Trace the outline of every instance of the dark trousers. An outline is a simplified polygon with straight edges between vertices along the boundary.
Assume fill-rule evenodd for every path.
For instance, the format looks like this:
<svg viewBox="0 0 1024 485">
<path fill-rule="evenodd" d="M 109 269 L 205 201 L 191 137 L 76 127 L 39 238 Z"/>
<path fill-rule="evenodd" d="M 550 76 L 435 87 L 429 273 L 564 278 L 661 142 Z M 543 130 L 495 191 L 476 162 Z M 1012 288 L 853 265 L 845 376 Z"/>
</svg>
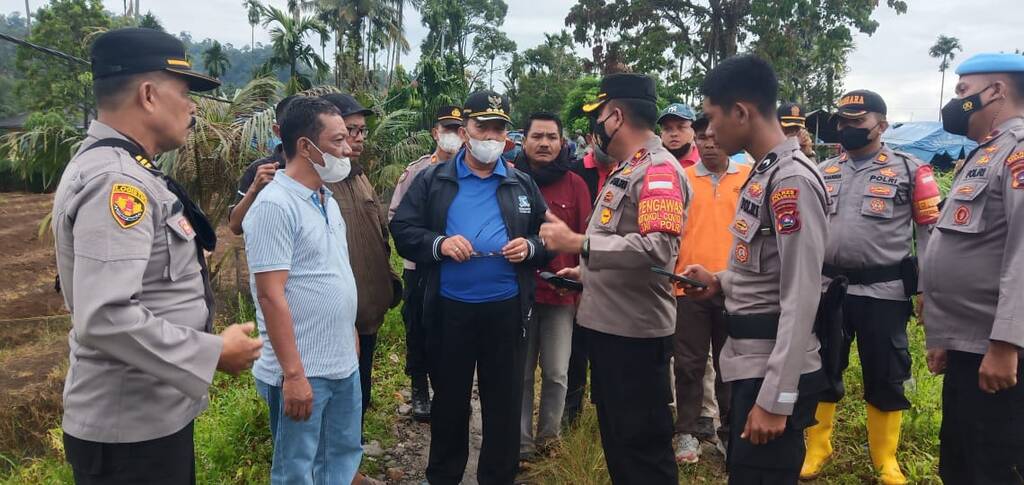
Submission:
<svg viewBox="0 0 1024 485">
<path fill-rule="evenodd" d="M 359 334 L 359 345 L 360 349 L 359 362 L 360 381 L 362 396 L 362 414 L 364 417 L 371 404 L 372 374 L 374 355 L 376 349 L 377 339 L 377 333 L 366 335 Z"/>
<path fill-rule="evenodd" d="M 669 404 L 671 400 L 669 361 L 672 350 L 672 337 L 654 338 L 632 338 L 613 335 L 587 329 L 586 341 L 591 362 L 592 398 L 596 406 L 603 449 L 612 483 L 618 485 L 639 485 L 678 484 L 678 473 L 672 446 L 672 416 Z"/>
<path fill-rule="evenodd" d="M 419 273 L 415 270 L 405 269 L 403 273 L 403 297 L 404 303 L 401 311 L 405 327 L 406 345 L 406 361 L 405 374 L 411 377 L 417 377 L 426 376 L 428 372 L 427 349 L 427 338 L 421 322 L 421 317 L 423 297 L 423 290 Z"/>
<path fill-rule="evenodd" d="M 193 424 L 189 423 L 183 429 L 169 436 L 136 443 L 103 443 L 81 440 L 65 433 L 63 437 L 65 456 L 73 471 L 75 483 L 79 485 L 135 485 L 144 484 L 167 485 L 190 485 L 196 483 L 193 435 Z"/>
<path fill-rule="evenodd" d="M 798 483 L 800 470 L 805 456 L 804 430 L 815 423 L 814 416 L 821 390 L 827 385 L 824 375 L 820 371 L 800 377 L 799 395 L 792 414 L 787 419 L 785 431 L 781 436 L 762 445 L 754 445 L 748 440 L 740 437 L 746 425 L 748 415 L 756 403 L 763 379 L 745 379 L 732 382 L 730 430 L 727 458 L 730 485 L 794 485 Z"/>
<path fill-rule="evenodd" d="M 430 375 L 434 391 L 431 413 L 431 442 L 426 476 L 431 485 L 456 485 L 461 481 L 468 458 L 470 409 L 470 402 L 475 369 L 477 375 L 483 430 L 477 477 L 480 485 L 509 485 L 513 483 L 518 467 L 522 382 L 524 370 L 525 327 L 522 322 L 519 297 L 503 301 L 488 303 L 465 303 L 441 298 L 441 323 L 436 334 L 430 336 L 432 364 Z"/>
<path fill-rule="evenodd" d="M 943 416 L 940 432 L 940 455 L 939 474 L 946 485 L 993 485 L 1024 484 L 1024 359 L 1018 358 L 1017 386 L 992 394 L 980 390 L 978 372 L 984 355 L 953 351 L 948 351 L 942 398 Z"/>
<path fill-rule="evenodd" d="M 722 382 L 719 364 L 719 356 L 727 337 L 727 327 L 724 303 L 721 299 L 706 301 L 694 301 L 690 298 L 680 297 L 677 301 L 676 331 L 674 337 L 674 368 L 677 417 L 675 423 L 675 433 L 694 434 L 704 398 L 704 389 L 703 382 L 709 349 L 713 355 L 713 365 L 716 372 L 715 390 L 723 431 L 728 429 L 730 394 L 730 384 Z"/>
<path fill-rule="evenodd" d="M 843 372 L 848 366 L 852 341 L 856 338 L 863 375 L 865 401 L 882 411 L 893 411 L 909 409 L 911 404 L 905 395 L 904 382 L 911 377 L 911 358 L 908 348 L 907 323 L 912 311 L 910 301 L 887 300 L 851 295 L 847 295 L 843 305 L 843 324 L 846 337 L 843 343 L 840 365 Z M 822 394 L 822 402 L 838 402 L 846 393 L 841 381 L 837 381 L 837 390 Z"/>
<path fill-rule="evenodd" d="M 586 330 L 574 321 L 570 358 L 567 373 L 567 389 L 562 420 L 563 427 L 574 424 L 582 410 L 587 382 L 588 366 L 588 358 L 585 340 Z"/>
<path fill-rule="evenodd" d="M 587 392 L 587 371 L 590 361 L 587 355 L 587 329 L 572 321 L 572 351 L 569 355 L 569 366 L 566 375 L 568 379 L 567 389 L 565 393 L 565 408 L 562 412 L 562 428 L 574 425 L 583 410 L 583 399 Z"/>
</svg>

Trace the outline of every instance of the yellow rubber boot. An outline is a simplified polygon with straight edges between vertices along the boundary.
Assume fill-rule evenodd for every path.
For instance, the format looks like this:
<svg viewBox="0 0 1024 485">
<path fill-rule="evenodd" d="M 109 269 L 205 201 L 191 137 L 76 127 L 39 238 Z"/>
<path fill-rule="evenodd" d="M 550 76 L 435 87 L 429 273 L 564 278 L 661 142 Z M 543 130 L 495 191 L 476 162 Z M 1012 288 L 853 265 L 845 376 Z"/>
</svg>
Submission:
<svg viewBox="0 0 1024 485">
<path fill-rule="evenodd" d="M 818 477 L 823 466 L 832 454 L 831 436 L 833 431 L 836 403 L 821 402 L 817 405 L 815 416 L 818 423 L 806 430 L 806 456 L 800 472 L 800 480 L 812 480 Z"/>
<path fill-rule="evenodd" d="M 872 461 L 879 476 L 880 483 L 884 485 L 903 485 L 908 483 L 896 459 L 896 452 L 899 442 L 902 415 L 902 411 L 885 412 L 878 409 L 868 403 L 867 408 L 867 422 L 869 449 Z"/>
</svg>

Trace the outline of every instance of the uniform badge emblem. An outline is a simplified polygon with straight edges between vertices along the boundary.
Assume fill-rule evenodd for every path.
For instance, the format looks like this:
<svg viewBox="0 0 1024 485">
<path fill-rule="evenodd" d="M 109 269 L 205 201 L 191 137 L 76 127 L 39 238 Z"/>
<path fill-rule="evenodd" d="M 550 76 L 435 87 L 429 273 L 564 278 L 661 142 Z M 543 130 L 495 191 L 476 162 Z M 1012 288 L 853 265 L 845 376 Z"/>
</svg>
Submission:
<svg viewBox="0 0 1024 485">
<path fill-rule="evenodd" d="M 880 199 L 872 199 L 869 204 L 871 212 L 882 214 L 886 211 L 887 205 L 884 200 Z"/>
<path fill-rule="evenodd" d="M 147 197 L 143 191 L 135 186 L 130 184 L 113 184 L 110 199 L 110 204 L 111 212 L 115 221 L 123 228 L 127 229 L 139 223 L 142 219 L 145 213 L 148 201 Z"/>
<path fill-rule="evenodd" d="M 964 205 L 960 205 L 955 211 L 953 215 L 953 223 L 957 225 L 967 225 L 970 221 L 971 216 L 971 212 L 969 208 Z"/>
<path fill-rule="evenodd" d="M 996 146 L 989 146 L 984 149 L 985 153 L 991 154 L 998 150 L 998 147 Z"/>
<path fill-rule="evenodd" d="M 885 168 L 881 170 L 880 169 L 879 173 L 884 176 L 887 177 L 897 177 L 897 175 L 896 171 L 891 168 Z"/>
<path fill-rule="evenodd" d="M 178 222 L 178 225 L 186 236 L 190 237 L 194 234 L 194 230 L 191 225 L 187 218 L 182 217 Z"/>
<path fill-rule="evenodd" d="M 833 174 L 837 173 L 841 171 L 841 167 L 834 165 L 833 165 L 824 169 L 824 173 L 827 174 Z"/>
<path fill-rule="evenodd" d="M 775 211 L 776 219 L 776 228 L 778 233 L 783 235 L 798 232 L 801 226 L 799 217 L 799 213 L 795 205 L 786 205 L 785 207 L 781 207 Z"/>
<path fill-rule="evenodd" d="M 488 99 L 490 106 L 490 110 L 496 111 L 503 112 L 502 105 L 502 98 L 499 96 L 489 96 Z"/>
<path fill-rule="evenodd" d="M 518 207 L 519 213 L 531 213 L 531 205 L 529 200 L 526 195 L 518 195 Z"/>
<path fill-rule="evenodd" d="M 746 236 L 749 230 L 749 226 L 746 221 L 741 219 L 737 219 L 733 225 L 734 229 L 741 235 Z"/>
<path fill-rule="evenodd" d="M 888 186 L 873 185 L 869 187 L 869 192 L 874 195 L 883 196 L 888 196 L 893 194 L 893 188 Z"/>
<path fill-rule="evenodd" d="M 611 203 L 614 197 L 614 195 L 613 191 L 609 190 L 604 194 L 603 199 L 602 199 L 604 203 Z"/>
<path fill-rule="evenodd" d="M 603 208 L 600 215 L 600 220 L 601 224 L 606 225 L 609 223 L 612 217 L 612 211 L 608 208 Z"/>
<path fill-rule="evenodd" d="M 1024 189 L 1024 163 L 1015 168 L 1012 172 L 1012 183 L 1011 185 L 1013 189 Z"/>
<path fill-rule="evenodd" d="M 754 199 L 760 199 L 763 194 L 763 188 L 761 184 L 757 182 L 752 182 L 747 190 L 749 196 Z"/>
<path fill-rule="evenodd" d="M 984 155 L 978 159 L 975 163 L 977 165 L 982 166 L 987 165 L 990 161 L 991 160 L 989 156 L 988 155 Z"/>
<path fill-rule="evenodd" d="M 877 158 L 876 157 L 875 163 L 879 164 L 883 164 L 887 162 L 889 156 L 884 153 L 880 153 Z"/>
<path fill-rule="evenodd" d="M 827 192 L 832 193 L 835 191 L 835 185 L 830 183 L 828 183 L 827 185 L 826 183 L 826 188 Z"/>
<path fill-rule="evenodd" d="M 749 247 L 744 243 L 740 242 L 736 244 L 734 251 L 734 257 L 737 262 L 745 264 L 749 261 Z"/>
<path fill-rule="evenodd" d="M 755 173 L 763 173 L 770 169 L 778 160 L 778 155 L 774 153 L 769 153 L 767 157 L 763 161 L 759 163 L 755 169 Z"/>
</svg>

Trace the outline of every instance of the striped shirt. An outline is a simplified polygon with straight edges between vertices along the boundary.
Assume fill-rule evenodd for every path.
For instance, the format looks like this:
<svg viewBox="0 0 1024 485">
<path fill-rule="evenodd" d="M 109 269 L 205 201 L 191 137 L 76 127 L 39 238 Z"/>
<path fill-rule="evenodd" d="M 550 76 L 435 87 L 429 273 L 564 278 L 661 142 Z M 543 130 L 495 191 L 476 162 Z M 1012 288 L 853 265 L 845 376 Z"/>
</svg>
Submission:
<svg viewBox="0 0 1024 485">
<path fill-rule="evenodd" d="M 281 386 L 283 374 L 266 331 L 266 321 L 256 296 L 255 273 L 288 270 L 285 294 L 292 317 L 297 348 L 307 377 L 341 379 L 350 376 L 358 367 L 354 335 L 357 295 L 346 242 L 346 225 L 329 189 L 322 188 L 326 205 L 321 205 L 319 194 L 289 177 L 282 171 L 278 171 L 273 180 L 259 194 L 243 221 L 251 287 L 256 305 L 258 328 L 263 341 L 262 353 L 252 369 L 256 378 L 270 385 Z"/>
</svg>

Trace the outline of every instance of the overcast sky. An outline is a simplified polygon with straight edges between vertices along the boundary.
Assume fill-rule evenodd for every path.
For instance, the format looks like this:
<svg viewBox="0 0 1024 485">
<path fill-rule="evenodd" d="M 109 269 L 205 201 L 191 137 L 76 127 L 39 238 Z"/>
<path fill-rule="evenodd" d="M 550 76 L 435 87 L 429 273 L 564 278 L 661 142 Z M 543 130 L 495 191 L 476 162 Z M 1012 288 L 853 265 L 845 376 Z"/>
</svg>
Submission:
<svg viewBox="0 0 1024 485">
<path fill-rule="evenodd" d="M 890 9 L 881 7 L 873 15 L 882 24 L 873 36 L 860 35 L 856 36 L 856 49 L 849 58 L 850 71 L 845 81 L 846 89 L 867 88 L 878 92 L 887 100 L 890 120 L 938 120 L 940 74 L 937 60 L 929 57 L 926 53 L 939 33 L 959 38 L 964 49 L 953 63 L 954 67 L 962 60 L 977 52 L 1024 49 L 1024 36 L 1019 35 L 1024 12 L 1024 0 L 907 0 L 909 7 L 907 15 L 897 15 Z M 143 11 L 153 11 L 169 32 L 189 31 L 194 39 L 212 38 L 240 47 L 250 42 L 250 29 L 241 0 L 141 0 Z M 540 44 L 545 32 L 556 32 L 564 27 L 564 19 L 575 0 L 508 0 L 509 10 L 503 29 L 521 50 Z M 403 58 L 403 64 L 411 68 L 419 57 L 418 46 L 427 33 L 417 15 L 408 19 L 406 33 L 413 50 Z M 0 12 L 24 11 L 24 0 L 0 0 Z M 948 70 L 943 102 L 951 96 L 956 77 Z M 123 3 L 117 0 L 102 0 L 109 10 L 120 13 Z M 265 43 L 270 39 L 264 28 L 256 27 L 256 41 Z M 270 0 L 269 3 L 283 8 L 287 0 Z M 37 8 L 44 0 L 30 0 L 31 8 Z M 585 54 L 589 49 L 581 48 L 580 53 Z"/>
</svg>

